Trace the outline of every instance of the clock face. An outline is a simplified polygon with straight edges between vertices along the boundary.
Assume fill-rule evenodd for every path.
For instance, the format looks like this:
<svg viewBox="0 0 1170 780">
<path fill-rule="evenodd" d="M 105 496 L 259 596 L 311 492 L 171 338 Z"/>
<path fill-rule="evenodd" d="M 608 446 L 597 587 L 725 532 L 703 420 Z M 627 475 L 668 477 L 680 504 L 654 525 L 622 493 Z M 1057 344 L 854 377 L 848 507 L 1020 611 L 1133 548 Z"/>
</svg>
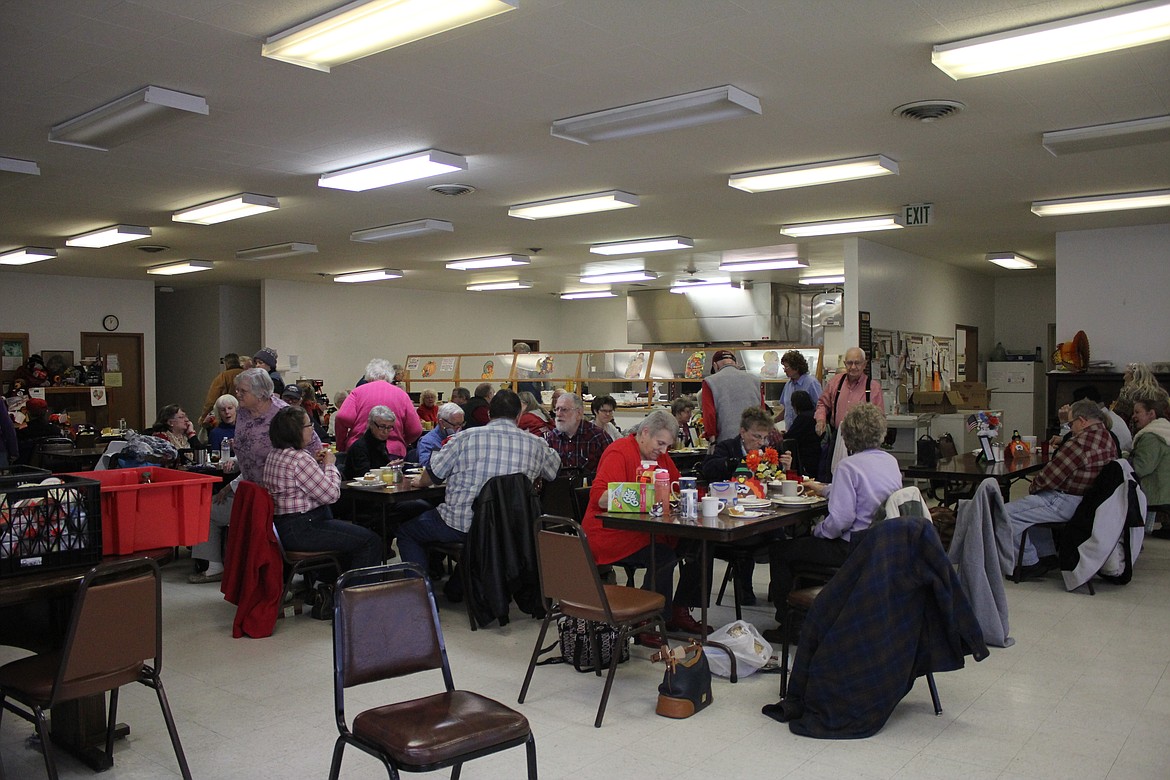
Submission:
<svg viewBox="0 0 1170 780">
<path fill-rule="evenodd" d="M 104 328 L 108 331 L 115 331 L 119 326 L 119 319 L 113 314 L 105 316 L 102 322 Z"/>
</svg>

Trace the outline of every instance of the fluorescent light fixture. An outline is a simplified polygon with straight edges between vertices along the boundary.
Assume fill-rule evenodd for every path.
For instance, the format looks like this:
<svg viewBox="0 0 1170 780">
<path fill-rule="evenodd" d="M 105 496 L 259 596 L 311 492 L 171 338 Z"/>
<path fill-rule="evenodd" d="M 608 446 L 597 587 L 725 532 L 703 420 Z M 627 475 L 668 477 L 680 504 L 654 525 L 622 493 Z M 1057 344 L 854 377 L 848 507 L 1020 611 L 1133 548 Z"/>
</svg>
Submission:
<svg viewBox="0 0 1170 780">
<path fill-rule="evenodd" d="M 718 266 L 718 270 L 726 272 L 739 272 L 763 270 L 778 270 L 810 267 L 808 261 L 801 258 L 778 258 L 770 259 L 735 261 L 724 261 Z"/>
<path fill-rule="evenodd" d="M 71 237 L 66 240 L 66 246 L 100 248 L 150 237 L 153 233 L 149 227 L 120 224 Z"/>
<path fill-rule="evenodd" d="M 728 186 L 752 193 L 793 188 L 860 179 L 899 173 L 898 163 L 880 154 L 870 156 L 823 162 L 819 162 L 734 174 L 728 180 Z"/>
<path fill-rule="evenodd" d="M 213 263 L 209 261 L 195 260 L 187 260 L 151 267 L 147 269 L 147 274 L 168 276 L 185 274 L 198 272 L 213 269 Z"/>
<path fill-rule="evenodd" d="M 730 279 L 699 279 L 687 280 L 683 279 L 678 281 L 671 287 L 669 291 L 676 294 L 683 294 L 695 290 L 730 289 L 732 285 Z"/>
<path fill-rule="evenodd" d="M 823 276 L 813 276 L 803 277 L 798 280 L 800 284 L 813 285 L 844 284 L 845 280 L 844 275 L 825 275 Z"/>
<path fill-rule="evenodd" d="M 57 254 L 56 249 L 41 247 L 25 247 L 0 254 L 0 265 L 24 265 L 56 258 Z"/>
<path fill-rule="evenodd" d="M 1152 0 L 1098 12 L 936 46 L 932 54 L 932 63 L 956 80 L 1030 67 L 1128 48 L 1170 39 L 1170 3 L 1165 0 Z"/>
<path fill-rule="evenodd" d="M 626 192 L 613 190 L 589 194 L 573 196 L 521 204 L 509 207 L 508 216 L 531 220 L 551 218 L 621 209 L 638 206 L 640 202 L 639 196 Z"/>
<path fill-rule="evenodd" d="M 204 225 L 210 225 L 280 209 L 278 198 L 251 193 L 242 193 L 172 213 L 172 221 Z"/>
<path fill-rule="evenodd" d="M 903 220 L 900 215 L 882 215 L 878 216 L 816 222 L 788 224 L 781 226 L 781 233 L 795 237 L 805 237 L 844 234 L 896 229 L 904 228 Z"/>
<path fill-rule="evenodd" d="M 427 150 L 415 153 L 365 164 L 320 175 L 318 186 L 351 191 L 361 191 L 434 176 L 457 170 L 467 170 L 467 159 L 461 156 L 437 150 Z"/>
<path fill-rule="evenodd" d="M 501 282 L 473 284 L 465 286 L 467 291 L 489 291 L 519 289 L 528 289 L 533 287 L 533 282 L 525 280 L 502 281 Z"/>
<path fill-rule="evenodd" d="M 762 114 L 762 107 L 758 98 L 734 86 L 725 85 L 717 87 L 555 120 L 551 125 L 551 136 L 585 144 L 695 126 L 745 116 Z"/>
<path fill-rule="evenodd" d="M 326 72 L 333 67 L 509 11 L 517 7 L 517 0 L 357 0 L 267 38 L 262 48 L 262 56 Z"/>
<path fill-rule="evenodd" d="M 682 236 L 668 236 L 663 237 L 616 242 L 592 245 L 589 251 L 594 254 L 609 255 L 619 255 L 690 249 L 694 248 L 694 239 Z"/>
<path fill-rule="evenodd" d="M 986 260 L 1007 269 L 1016 270 L 1033 269 L 1037 267 L 1036 263 L 1030 259 L 1021 255 L 1014 253 L 990 253 L 985 256 Z"/>
<path fill-rule="evenodd" d="M 7 172 L 31 175 L 40 175 L 39 165 L 35 161 L 31 161 L 13 158 L 0 157 L 0 171 Z"/>
<path fill-rule="evenodd" d="M 579 276 L 579 282 L 586 284 L 628 283 L 654 281 L 658 278 L 658 274 L 641 270 L 631 270 L 633 271 L 612 272 Z"/>
<path fill-rule="evenodd" d="M 350 240 L 357 242 L 375 242 L 388 241 L 434 233 L 453 232 L 453 224 L 448 221 L 433 219 L 421 219 L 413 221 L 394 224 L 355 231 L 350 234 Z"/>
<path fill-rule="evenodd" d="M 281 244 L 271 245 L 242 250 L 238 250 L 235 254 L 237 260 L 256 261 L 283 258 L 303 254 L 316 253 L 318 250 L 317 245 L 310 243 L 290 242 Z"/>
<path fill-rule="evenodd" d="M 450 270 L 472 270 L 527 265 L 531 263 L 528 256 L 509 254 L 461 260 L 446 263 L 445 267 Z"/>
<path fill-rule="evenodd" d="M 1160 142 L 1170 140 L 1170 114 L 1133 120 L 1042 133 L 1042 146 L 1055 156 L 1089 151 Z"/>
<path fill-rule="evenodd" d="M 397 279 L 403 277 L 403 272 L 396 269 L 385 268 L 373 270 L 336 275 L 332 281 L 342 283 L 356 283 Z"/>
<path fill-rule="evenodd" d="M 609 290 L 599 291 L 592 291 L 572 292 L 562 293 L 559 297 L 563 300 L 574 300 L 591 299 L 610 298 L 617 297 L 616 293 Z"/>
<path fill-rule="evenodd" d="M 155 86 L 147 86 L 67 121 L 51 126 L 48 141 L 103 151 L 131 140 L 140 134 L 170 123 L 191 114 L 208 115 L 209 109 L 206 100 L 202 97 Z"/>
<path fill-rule="evenodd" d="M 1170 189 L 1164 190 L 1149 191 L 1038 201 L 1032 203 L 1031 211 L 1038 216 L 1058 216 L 1150 208 L 1166 207 L 1170 205 Z"/>
</svg>

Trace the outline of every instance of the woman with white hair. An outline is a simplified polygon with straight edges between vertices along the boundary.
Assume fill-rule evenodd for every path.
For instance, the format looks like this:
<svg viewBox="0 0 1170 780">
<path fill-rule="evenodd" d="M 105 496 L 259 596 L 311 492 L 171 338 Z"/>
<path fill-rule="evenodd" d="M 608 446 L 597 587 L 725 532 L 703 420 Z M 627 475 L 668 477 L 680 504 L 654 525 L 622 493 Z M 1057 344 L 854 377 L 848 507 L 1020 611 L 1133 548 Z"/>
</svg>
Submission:
<svg viewBox="0 0 1170 780">
<path fill-rule="evenodd" d="M 390 458 L 404 458 L 410 445 L 414 444 L 422 434 L 422 426 L 417 412 L 407 392 L 392 384 L 395 374 L 392 364 L 385 359 L 375 358 L 367 365 L 365 373 L 366 383 L 355 388 L 344 401 L 334 417 L 338 450 L 345 451 L 366 431 L 370 412 L 375 406 L 384 406 L 394 413 L 397 423 L 384 445 Z"/>
<path fill-rule="evenodd" d="M 369 411 L 365 432 L 347 450 L 344 467 L 344 478 L 349 479 L 359 478 L 370 470 L 382 468 L 393 462 L 386 449 L 385 443 L 396 427 L 397 417 L 387 406 L 379 405 Z"/>
<path fill-rule="evenodd" d="M 208 445 L 211 450 L 219 450 L 223 440 L 234 438 L 237 413 L 239 403 L 235 396 L 228 394 L 222 394 L 214 403 L 213 410 L 217 425 L 208 433 Z"/>
</svg>

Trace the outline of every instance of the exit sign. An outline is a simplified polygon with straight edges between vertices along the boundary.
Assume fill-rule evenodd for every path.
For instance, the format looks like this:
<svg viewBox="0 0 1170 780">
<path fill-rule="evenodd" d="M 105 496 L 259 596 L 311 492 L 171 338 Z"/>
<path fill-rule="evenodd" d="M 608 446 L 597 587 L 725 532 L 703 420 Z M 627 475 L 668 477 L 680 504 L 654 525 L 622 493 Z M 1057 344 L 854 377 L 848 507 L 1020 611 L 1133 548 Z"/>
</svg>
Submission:
<svg viewBox="0 0 1170 780">
<path fill-rule="evenodd" d="M 904 206 L 904 212 L 903 214 L 905 227 L 923 226 L 931 224 L 933 209 L 933 204 L 925 203 L 920 204 L 911 204 Z"/>
</svg>

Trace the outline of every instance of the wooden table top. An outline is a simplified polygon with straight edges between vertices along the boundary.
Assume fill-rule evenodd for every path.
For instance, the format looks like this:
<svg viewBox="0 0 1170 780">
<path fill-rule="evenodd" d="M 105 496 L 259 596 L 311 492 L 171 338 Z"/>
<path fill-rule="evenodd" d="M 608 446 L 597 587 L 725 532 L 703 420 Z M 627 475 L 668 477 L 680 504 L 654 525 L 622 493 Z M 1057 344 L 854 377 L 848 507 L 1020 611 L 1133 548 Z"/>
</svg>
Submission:
<svg viewBox="0 0 1170 780">
<path fill-rule="evenodd" d="M 676 514 L 655 517 L 644 513 L 618 513 L 602 512 L 597 515 L 604 527 L 625 530 L 718 542 L 729 542 L 741 540 L 818 517 L 827 511 L 827 500 L 819 500 L 813 503 L 789 506 L 774 506 L 756 518 L 732 517 L 723 512 L 712 520 L 701 518 L 684 518 Z"/>
</svg>

